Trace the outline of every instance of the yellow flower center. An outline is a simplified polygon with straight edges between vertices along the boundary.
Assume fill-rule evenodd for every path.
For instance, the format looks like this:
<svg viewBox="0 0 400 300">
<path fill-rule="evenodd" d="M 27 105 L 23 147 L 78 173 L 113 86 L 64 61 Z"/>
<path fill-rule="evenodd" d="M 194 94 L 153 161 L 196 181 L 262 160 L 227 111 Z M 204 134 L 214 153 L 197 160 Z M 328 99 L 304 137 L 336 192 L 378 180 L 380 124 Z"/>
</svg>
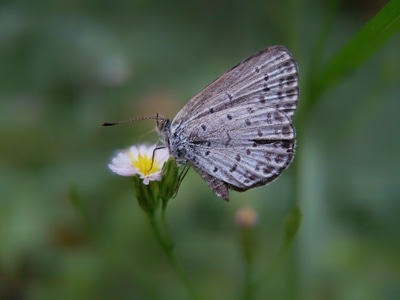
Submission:
<svg viewBox="0 0 400 300">
<path fill-rule="evenodd" d="M 132 166 L 136 168 L 139 172 L 146 176 L 147 176 L 160 170 L 157 163 L 156 162 L 152 157 L 143 156 L 139 154 L 137 160 L 131 159 Z"/>
</svg>

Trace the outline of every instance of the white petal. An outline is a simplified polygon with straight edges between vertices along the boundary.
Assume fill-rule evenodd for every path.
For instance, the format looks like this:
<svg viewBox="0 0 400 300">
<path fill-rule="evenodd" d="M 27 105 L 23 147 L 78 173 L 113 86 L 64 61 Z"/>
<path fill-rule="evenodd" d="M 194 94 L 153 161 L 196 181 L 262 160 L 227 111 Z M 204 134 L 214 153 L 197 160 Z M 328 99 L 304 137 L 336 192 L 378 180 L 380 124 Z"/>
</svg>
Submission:
<svg viewBox="0 0 400 300">
<path fill-rule="evenodd" d="M 138 173 L 137 169 L 132 166 L 131 161 L 131 160 L 125 152 L 118 152 L 116 156 L 112 159 L 111 163 L 108 166 L 111 171 L 119 175 L 124 176 L 132 176 Z"/>
</svg>

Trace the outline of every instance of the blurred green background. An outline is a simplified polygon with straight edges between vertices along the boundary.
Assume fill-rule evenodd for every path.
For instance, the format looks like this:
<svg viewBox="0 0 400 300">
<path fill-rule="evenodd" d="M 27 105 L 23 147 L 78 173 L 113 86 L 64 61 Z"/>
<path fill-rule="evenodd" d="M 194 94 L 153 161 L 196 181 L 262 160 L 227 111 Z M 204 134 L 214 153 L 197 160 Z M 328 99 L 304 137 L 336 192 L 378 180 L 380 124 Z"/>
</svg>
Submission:
<svg viewBox="0 0 400 300">
<path fill-rule="evenodd" d="M 398 123 L 400 108 L 400 36 L 396 34 L 364 64 L 321 95 L 312 110 L 304 111 L 310 91 L 311 72 L 317 41 L 330 14 L 333 20 L 326 34 L 326 47 L 318 53 L 321 67 L 382 8 L 386 1 L 342 1 L 333 12 L 330 1 L 255 1 L 177 1 L 40 0 L 36 1 L 1 1 L 0 7 L 0 299 L 187 299 L 187 295 L 152 234 L 148 220 L 137 204 L 131 179 L 112 175 L 106 167 L 114 151 L 135 143 L 157 141 L 153 121 L 144 121 L 113 128 L 100 127 L 101 123 L 157 113 L 172 118 L 186 102 L 212 80 L 243 59 L 261 49 L 274 44 L 286 44 L 298 62 L 302 86 L 300 91 L 299 116 L 295 121 L 298 131 L 298 154 L 294 165 L 278 180 L 269 186 L 251 190 L 243 194 L 232 192 L 230 204 L 217 199 L 196 173 L 191 170 L 183 182 L 177 197 L 169 202 L 167 219 L 175 244 L 175 251 L 194 287 L 207 299 L 240 299 L 244 273 L 234 216 L 239 207 L 252 206 L 259 214 L 255 276 L 273 261 L 283 240 L 285 219 L 298 202 L 303 214 L 303 220 L 296 242 L 283 263 L 262 286 L 256 299 L 400 299 L 400 127 Z"/>
</svg>

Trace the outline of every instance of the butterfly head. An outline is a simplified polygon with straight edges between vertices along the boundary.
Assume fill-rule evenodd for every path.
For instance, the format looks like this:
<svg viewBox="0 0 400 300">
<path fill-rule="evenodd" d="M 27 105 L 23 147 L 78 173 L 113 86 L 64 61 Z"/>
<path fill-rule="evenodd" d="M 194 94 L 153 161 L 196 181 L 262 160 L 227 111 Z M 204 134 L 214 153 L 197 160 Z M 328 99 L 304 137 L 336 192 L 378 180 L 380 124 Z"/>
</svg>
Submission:
<svg viewBox="0 0 400 300">
<path fill-rule="evenodd" d="M 169 119 L 164 117 L 161 117 L 157 115 L 156 118 L 156 129 L 160 134 L 164 135 L 168 132 L 170 127 L 170 123 L 171 123 Z"/>
</svg>

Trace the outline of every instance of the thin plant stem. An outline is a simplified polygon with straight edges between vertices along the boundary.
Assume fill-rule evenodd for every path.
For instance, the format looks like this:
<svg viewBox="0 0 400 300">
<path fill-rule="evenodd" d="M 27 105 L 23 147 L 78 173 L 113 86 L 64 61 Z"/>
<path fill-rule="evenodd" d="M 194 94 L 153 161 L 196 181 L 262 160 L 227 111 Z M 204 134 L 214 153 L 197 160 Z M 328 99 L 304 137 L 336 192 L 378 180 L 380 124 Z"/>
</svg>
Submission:
<svg viewBox="0 0 400 300">
<path fill-rule="evenodd" d="M 272 275 L 276 272 L 286 258 L 292 243 L 290 242 L 284 242 L 279 252 L 272 263 L 272 264 L 268 269 L 262 276 L 260 282 L 265 282 L 269 280 Z"/>
<path fill-rule="evenodd" d="M 277 271 L 286 260 L 287 262 L 287 255 L 290 249 L 292 244 L 292 240 L 286 240 L 282 245 L 278 253 L 274 259 L 271 265 L 265 271 L 256 282 L 251 282 L 249 283 L 250 293 L 251 298 L 243 298 L 246 299 L 253 299 L 255 295 L 255 291 L 259 292 L 261 287 L 265 285 Z M 289 265 L 293 262 L 289 261 Z M 296 299 L 294 297 L 290 299 Z"/>
<path fill-rule="evenodd" d="M 182 268 L 178 262 L 175 255 L 173 251 L 173 247 L 168 231 L 166 227 L 165 218 L 165 209 L 163 209 L 162 218 L 163 227 L 164 235 L 162 233 L 155 219 L 154 215 L 148 215 L 150 220 L 151 226 L 158 242 L 166 255 L 172 267 L 177 274 L 180 279 L 188 292 L 190 299 L 196 300 L 200 299 L 195 292 Z"/>
<path fill-rule="evenodd" d="M 253 227 L 241 227 L 239 233 L 240 242 L 244 264 L 244 275 L 243 298 L 245 300 L 250 300 L 254 298 L 254 286 L 253 277 L 254 257 L 256 246 L 255 233 Z"/>
<path fill-rule="evenodd" d="M 169 233 L 166 220 L 166 213 L 167 201 L 163 201 L 163 203 L 161 213 L 161 226 L 163 231 L 165 242 L 168 246 L 172 248 L 173 247 L 172 240 Z"/>
<path fill-rule="evenodd" d="M 254 299 L 255 290 L 254 288 L 254 284 L 252 276 L 253 272 L 253 265 L 252 260 L 245 260 L 245 269 L 244 288 L 243 299 L 245 300 L 249 300 Z"/>
</svg>

